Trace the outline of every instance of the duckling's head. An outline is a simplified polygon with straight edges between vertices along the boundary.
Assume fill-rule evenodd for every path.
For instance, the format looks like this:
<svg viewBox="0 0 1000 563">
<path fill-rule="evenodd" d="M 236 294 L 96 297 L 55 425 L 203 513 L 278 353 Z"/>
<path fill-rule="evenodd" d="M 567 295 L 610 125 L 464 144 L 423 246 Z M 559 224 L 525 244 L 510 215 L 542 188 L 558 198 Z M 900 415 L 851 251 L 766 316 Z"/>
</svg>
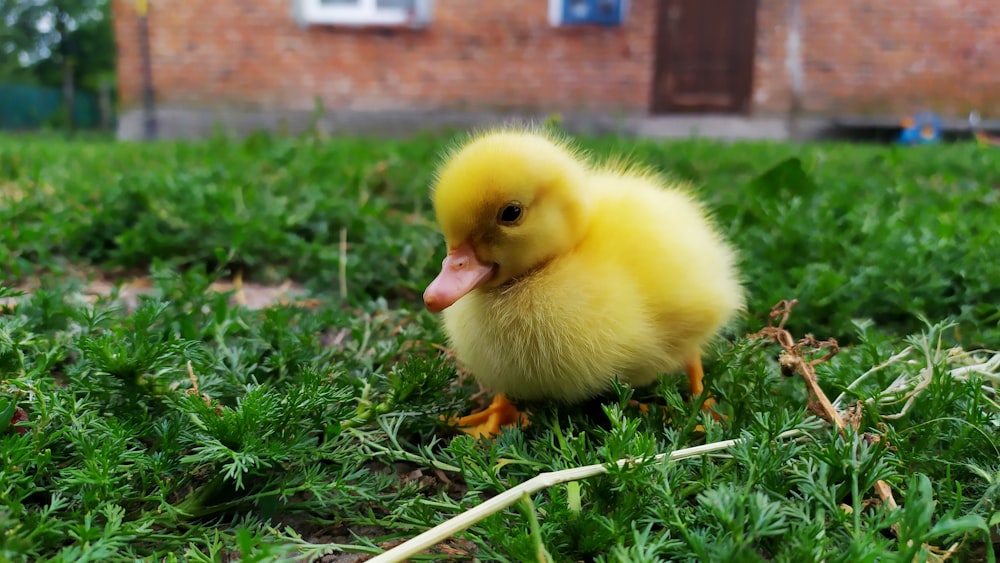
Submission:
<svg viewBox="0 0 1000 563">
<path fill-rule="evenodd" d="M 425 305 L 432 313 L 443 310 L 471 291 L 498 287 L 530 272 L 575 246 L 583 236 L 585 216 L 584 180 L 587 167 L 565 143 L 538 132 L 500 129 L 476 136 L 452 153 L 438 171 L 433 193 L 435 212 L 448 249 L 441 272 L 424 292 Z"/>
</svg>

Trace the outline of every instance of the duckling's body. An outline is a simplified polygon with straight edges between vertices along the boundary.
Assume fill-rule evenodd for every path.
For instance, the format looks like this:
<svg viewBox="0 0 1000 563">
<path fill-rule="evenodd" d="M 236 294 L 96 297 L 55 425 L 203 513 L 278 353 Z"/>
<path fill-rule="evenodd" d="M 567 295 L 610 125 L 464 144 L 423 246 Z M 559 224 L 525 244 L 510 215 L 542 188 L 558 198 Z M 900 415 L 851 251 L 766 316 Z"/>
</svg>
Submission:
<svg viewBox="0 0 1000 563">
<path fill-rule="evenodd" d="M 594 167 L 561 143 L 532 132 L 502 131 L 483 135 L 457 152 L 441 171 L 435 195 L 436 211 L 451 250 L 440 275 L 424 294 L 430 310 L 443 309 L 445 330 L 458 359 L 485 387 L 514 398 L 580 402 L 609 390 L 615 377 L 636 387 L 651 384 L 660 373 L 676 371 L 697 359 L 700 386 L 700 352 L 707 341 L 743 307 L 743 294 L 735 269 L 733 253 L 711 226 L 701 207 L 684 188 L 647 173 L 616 167 Z M 475 282 L 448 286 L 451 276 L 466 275 L 470 263 L 479 268 Z M 523 212 L 512 225 L 502 220 L 513 202 Z"/>
</svg>

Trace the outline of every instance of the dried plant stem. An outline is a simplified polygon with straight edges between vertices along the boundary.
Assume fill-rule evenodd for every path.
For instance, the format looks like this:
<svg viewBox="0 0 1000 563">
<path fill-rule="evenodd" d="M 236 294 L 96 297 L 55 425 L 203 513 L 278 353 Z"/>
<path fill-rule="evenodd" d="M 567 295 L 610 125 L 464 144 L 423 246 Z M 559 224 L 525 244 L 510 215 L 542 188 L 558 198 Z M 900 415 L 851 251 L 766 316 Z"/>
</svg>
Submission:
<svg viewBox="0 0 1000 563">
<path fill-rule="evenodd" d="M 985 350 L 970 352 L 953 350 L 946 353 L 941 349 L 940 343 L 924 342 L 926 349 L 924 351 L 925 365 L 916 372 L 906 372 L 896 378 L 884 389 L 863 402 L 867 405 L 886 407 L 903 403 L 899 411 L 894 413 L 884 413 L 880 416 L 886 420 L 896 420 L 906 415 L 915 403 L 917 397 L 929 387 L 933 380 L 935 366 L 943 361 L 950 364 L 959 363 L 970 359 L 975 362 L 952 368 L 947 372 L 948 377 L 957 381 L 966 381 L 976 374 L 985 380 L 982 390 L 984 394 L 983 398 L 993 406 L 998 404 L 987 395 L 997 395 L 997 386 L 1000 382 L 1000 352 Z M 916 360 L 906 359 L 914 350 L 914 346 L 909 346 L 882 363 L 870 369 L 850 383 L 832 404 L 839 412 L 848 392 L 857 388 L 872 374 L 890 365 L 906 360 L 907 364 L 917 364 Z M 989 354 L 985 361 L 980 355 Z"/>
<path fill-rule="evenodd" d="M 884 481 L 880 480 L 875 483 L 874 489 L 886 506 L 892 510 L 896 509 L 898 506 L 895 500 L 890 486 Z"/>
<path fill-rule="evenodd" d="M 189 359 L 186 364 L 189 377 L 189 381 L 191 382 L 192 386 L 192 394 L 199 394 L 199 384 L 198 379 L 193 370 L 192 362 Z"/>
<path fill-rule="evenodd" d="M 898 505 L 894 497 L 891 486 L 883 480 L 877 480 L 874 486 L 874 489 L 884 505 L 891 511 L 897 510 Z M 899 531 L 899 523 L 897 522 L 889 526 L 898 537 Z"/>
<path fill-rule="evenodd" d="M 238 268 L 234 274 L 233 285 L 235 291 L 234 298 L 237 304 L 241 306 L 246 306 L 247 302 L 246 295 L 244 291 L 243 280 L 243 268 Z"/>
<path fill-rule="evenodd" d="M 959 367 L 951 370 L 950 375 L 958 379 L 965 380 L 972 373 L 978 374 L 995 385 L 1000 385 L 1000 352 L 991 352 L 991 356 L 989 360 L 978 364 Z M 995 389 L 990 388 L 994 393 Z"/>
<path fill-rule="evenodd" d="M 777 325 L 765 327 L 753 336 L 757 338 L 767 338 L 780 345 L 782 350 L 779 362 L 784 372 L 789 373 L 798 372 L 806 383 L 810 396 L 810 402 L 815 401 L 818 405 L 819 414 L 826 420 L 835 425 L 842 435 L 847 424 L 820 387 L 815 373 L 815 366 L 829 360 L 839 352 L 839 346 L 834 339 L 818 341 L 811 335 L 796 341 L 784 327 L 790 315 L 792 309 L 799 301 L 794 300 L 782 300 L 771 309 L 770 316 L 771 320 L 780 319 Z M 821 357 L 812 360 L 807 357 L 826 350 L 826 353 Z"/>
<path fill-rule="evenodd" d="M 833 422 L 839 432 L 843 433 L 846 427 L 846 423 L 833 406 L 819 385 L 812 364 L 804 360 L 801 356 L 786 353 L 782 355 L 782 365 L 794 365 L 803 376 L 805 382 L 809 392 L 815 399 L 818 403 L 820 408 L 827 419 Z"/>
<path fill-rule="evenodd" d="M 346 270 L 347 266 L 347 231 L 346 227 L 340 229 L 339 258 L 339 268 L 338 272 L 340 297 L 343 299 L 347 299 L 347 274 Z"/>
<path fill-rule="evenodd" d="M 370 560 L 370 563 L 386 563 L 403 561 L 470 527 L 476 523 L 520 501 L 524 495 L 530 495 L 558 484 L 579 480 L 608 473 L 608 464 L 594 464 L 585 466 L 540 474 L 429 530 Z M 624 459 L 616 462 L 619 468 L 664 460 L 675 461 L 728 449 L 742 441 L 733 439 L 683 449 L 658 455 L 648 459 Z M 802 431 L 792 430 L 779 435 L 778 440 L 801 435 Z"/>
<path fill-rule="evenodd" d="M 905 347 L 905 349 L 889 358 L 884 362 L 870 369 L 849 384 L 846 388 L 833 402 L 833 407 L 838 410 L 842 408 L 842 403 L 846 396 L 848 391 L 853 390 L 871 375 L 879 371 L 908 357 L 913 350 L 912 346 Z"/>
</svg>

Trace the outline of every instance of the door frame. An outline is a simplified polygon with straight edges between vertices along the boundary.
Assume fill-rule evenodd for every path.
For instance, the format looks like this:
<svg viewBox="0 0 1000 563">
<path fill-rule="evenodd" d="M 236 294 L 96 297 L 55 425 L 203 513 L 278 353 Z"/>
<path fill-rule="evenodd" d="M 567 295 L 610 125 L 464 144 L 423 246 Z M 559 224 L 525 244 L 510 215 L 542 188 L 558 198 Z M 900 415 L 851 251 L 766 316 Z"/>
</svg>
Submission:
<svg viewBox="0 0 1000 563">
<path fill-rule="evenodd" d="M 650 110 L 654 114 L 697 114 L 702 113 L 749 114 L 752 106 L 753 88 L 757 42 L 757 21 L 759 14 L 759 0 L 732 0 L 745 6 L 753 15 L 749 25 L 735 26 L 733 32 L 743 34 L 741 41 L 750 48 L 738 50 L 735 62 L 739 74 L 734 92 L 737 101 L 732 107 L 722 108 L 710 104 L 700 105 L 673 105 L 662 91 L 660 77 L 668 72 L 671 58 L 669 35 L 669 27 L 666 22 L 665 12 L 671 2 L 685 0 L 658 0 L 655 12 L 655 29 L 653 42 L 654 56 L 652 88 Z"/>
</svg>

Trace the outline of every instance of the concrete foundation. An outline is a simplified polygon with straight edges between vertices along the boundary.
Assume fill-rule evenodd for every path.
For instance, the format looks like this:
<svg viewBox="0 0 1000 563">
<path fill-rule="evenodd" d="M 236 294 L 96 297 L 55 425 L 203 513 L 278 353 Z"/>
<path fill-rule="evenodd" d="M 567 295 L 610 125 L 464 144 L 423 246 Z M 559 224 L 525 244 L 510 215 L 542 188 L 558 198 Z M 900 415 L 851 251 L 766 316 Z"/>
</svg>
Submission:
<svg viewBox="0 0 1000 563">
<path fill-rule="evenodd" d="M 324 134 L 393 137 L 407 136 L 429 131 L 464 130 L 504 123 L 541 123 L 551 116 L 544 114 L 436 110 L 432 111 L 328 111 L 317 119 L 312 112 L 274 110 L 194 109 L 161 107 L 156 110 L 157 139 L 193 139 L 204 138 L 219 130 L 239 137 L 259 129 L 294 134 L 300 133 L 315 124 Z M 836 138 L 890 142 L 899 134 L 900 118 L 888 116 L 860 116 L 802 117 L 793 125 L 784 117 L 751 117 L 727 115 L 673 115 L 669 116 L 590 114 L 563 114 L 560 118 L 564 129 L 576 134 L 597 135 L 616 135 L 651 138 L 704 138 L 742 140 L 811 140 Z M 144 138 L 144 115 L 142 110 L 126 110 L 119 115 L 117 135 L 121 140 L 139 140 Z M 971 134 L 968 119 L 954 117 L 941 119 L 944 136 L 948 139 L 969 138 Z M 1000 135 L 1000 119 L 981 120 L 979 127 L 984 131 Z"/>
<path fill-rule="evenodd" d="M 550 114 L 444 111 L 382 111 L 378 112 L 330 111 L 316 119 L 310 111 L 256 111 L 216 109 L 157 108 L 157 139 L 195 139 L 207 137 L 217 131 L 242 136 L 259 129 L 296 134 L 316 124 L 318 129 L 328 135 L 405 136 L 427 131 L 440 131 L 452 129 L 469 129 L 502 123 L 541 122 L 548 118 Z M 571 133 L 595 135 L 611 134 L 652 138 L 706 138 L 787 140 L 792 138 L 788 121 L 782 118 L 711 115 L 683 116 L 623 116 L 583 114 L 577 115 L 561 115 L 562 126 Z M 119 115 L 117 136 L 123 140 L 139 140 L 144 138 L 144 115 L 142 110 L 126 110 Z M 808 118 L 798 121 L 796 138 L 804 140 L 829 136 L 832 123 L 827 119 Z"/>
</svg>

